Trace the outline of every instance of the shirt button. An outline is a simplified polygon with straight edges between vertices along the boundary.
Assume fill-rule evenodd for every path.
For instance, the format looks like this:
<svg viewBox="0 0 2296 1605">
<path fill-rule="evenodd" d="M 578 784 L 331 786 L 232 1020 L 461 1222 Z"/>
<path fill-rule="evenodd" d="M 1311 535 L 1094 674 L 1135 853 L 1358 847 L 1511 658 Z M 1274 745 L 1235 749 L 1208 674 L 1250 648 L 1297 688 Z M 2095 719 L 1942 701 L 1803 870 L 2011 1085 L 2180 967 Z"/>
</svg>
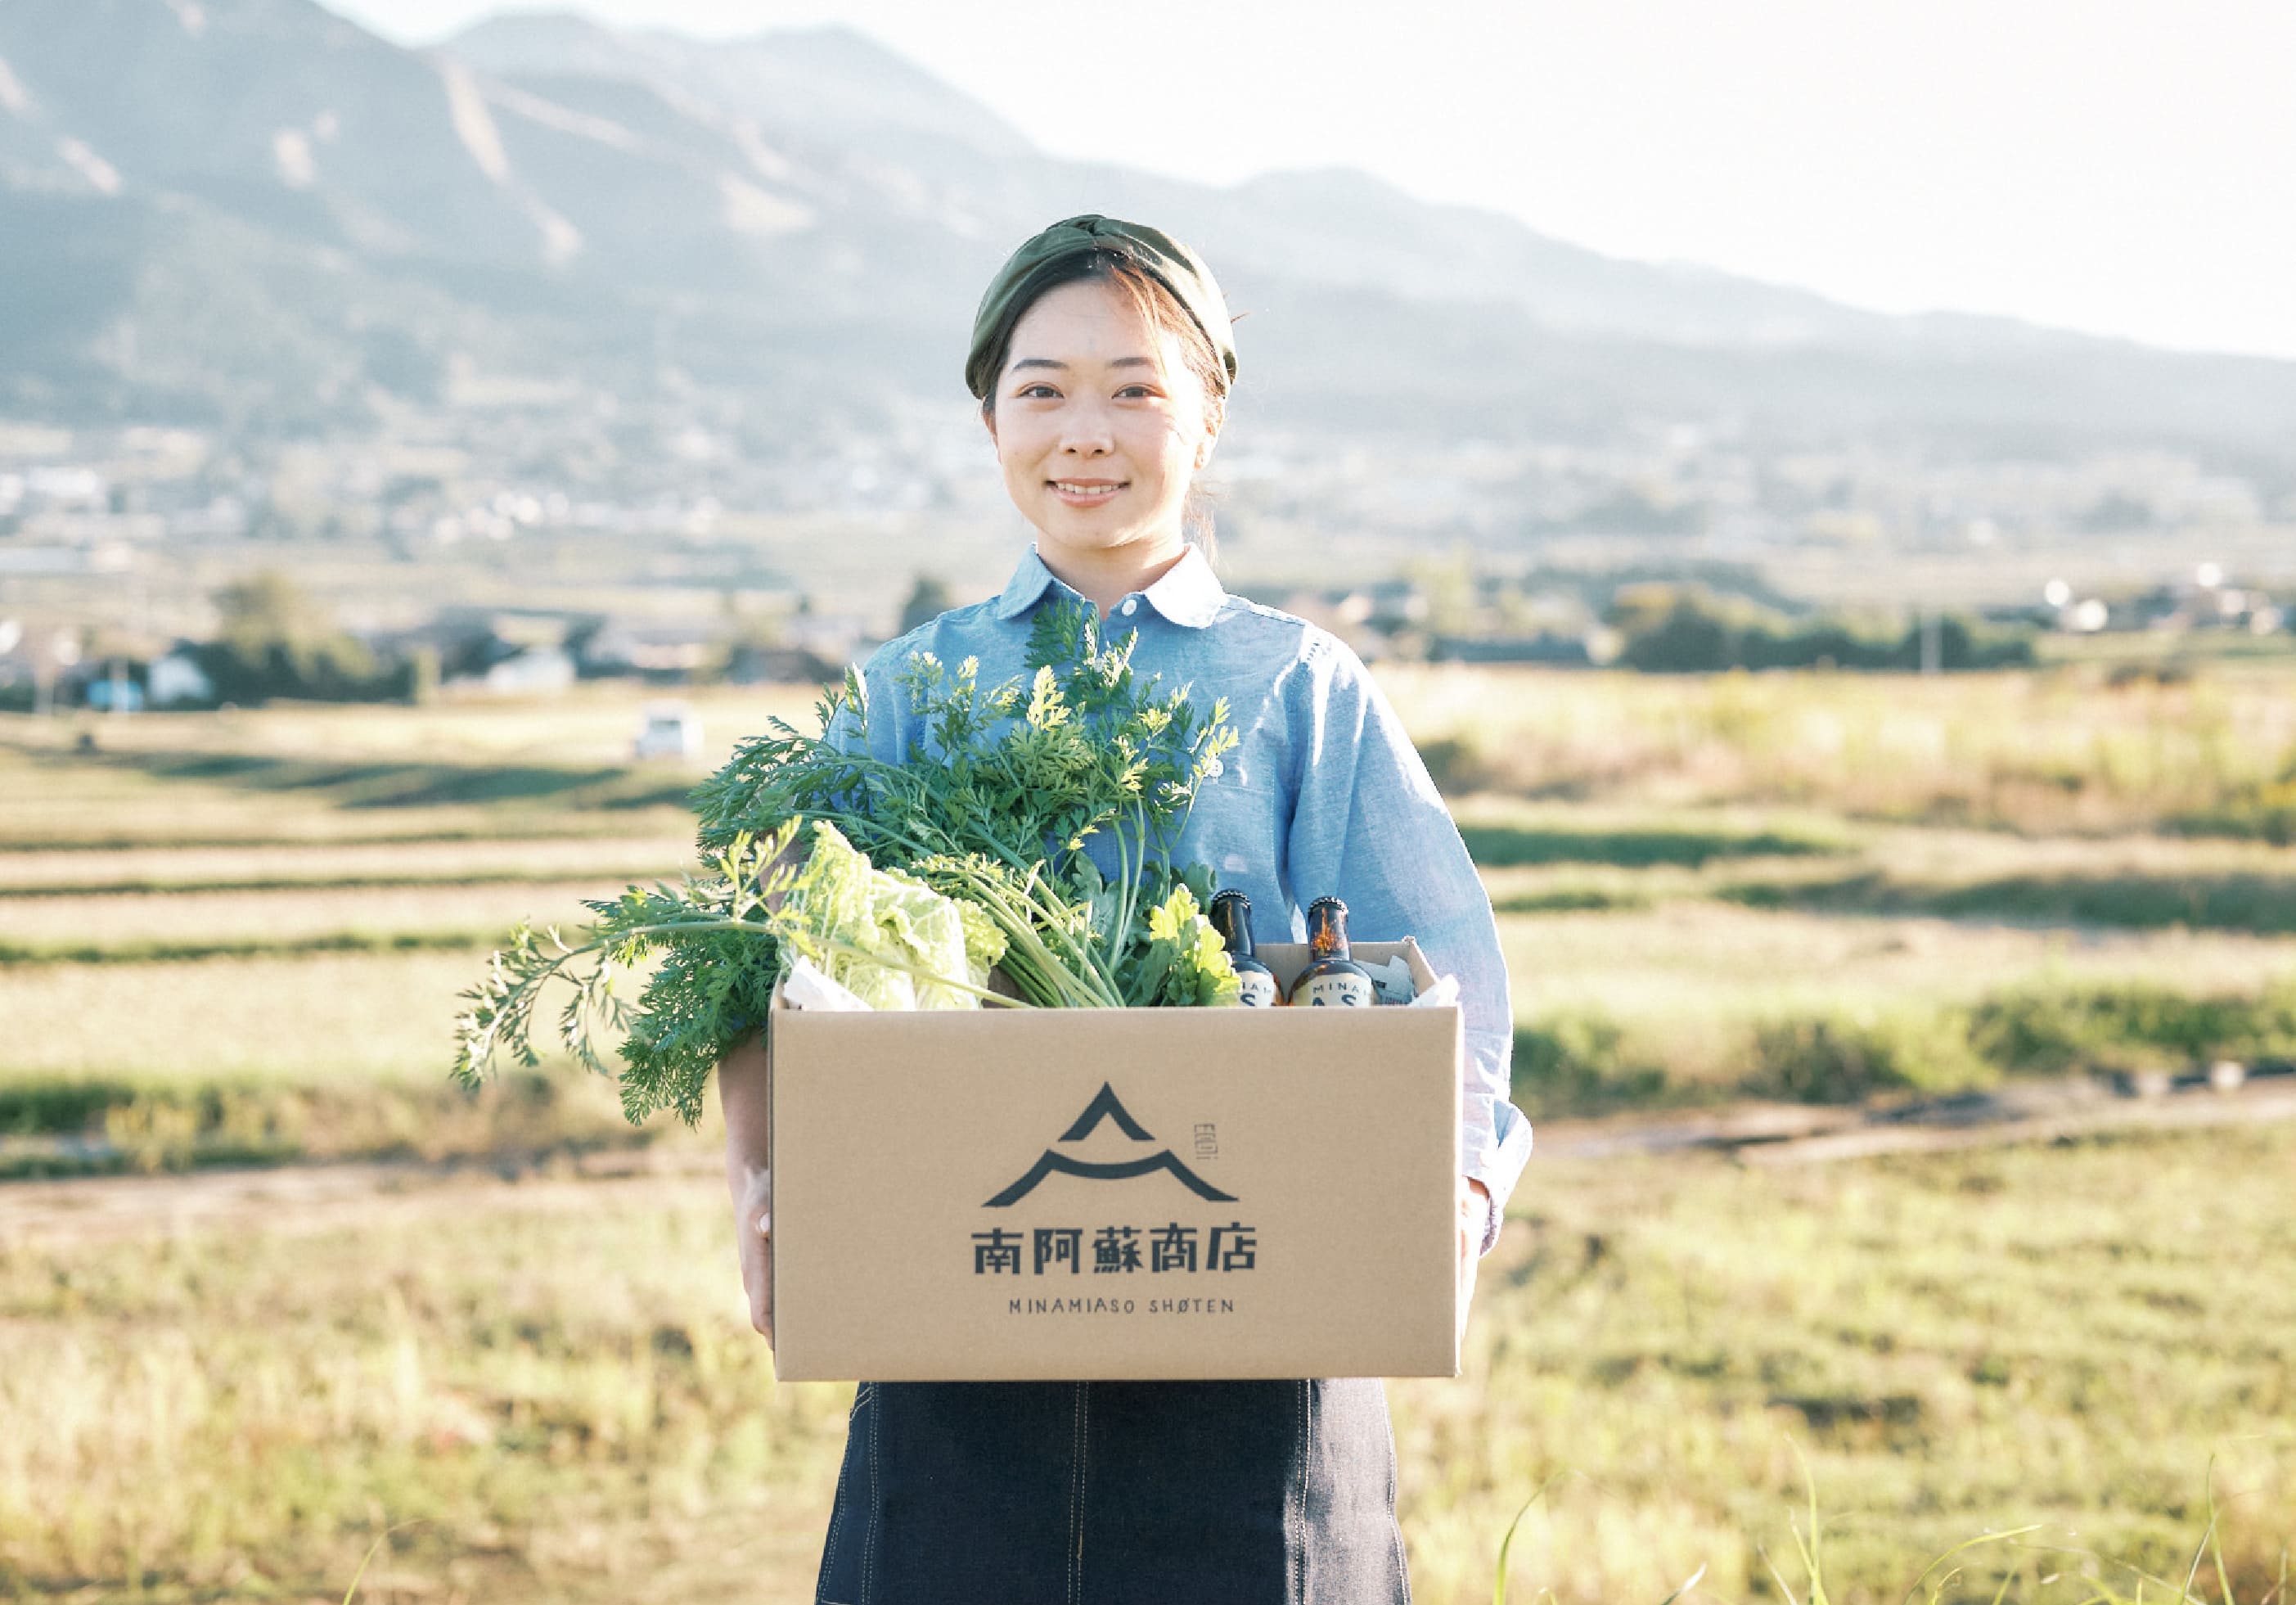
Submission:
<svg viewBox="0 0 2296 1605">
<path fill-rule="evenodd" d="M 1122 613 L 1128 616 L 1135 614 L 1138 607 L 1137 598 L 1126 600 L 1122 605 L 1121 609 Z"/>
</svg>

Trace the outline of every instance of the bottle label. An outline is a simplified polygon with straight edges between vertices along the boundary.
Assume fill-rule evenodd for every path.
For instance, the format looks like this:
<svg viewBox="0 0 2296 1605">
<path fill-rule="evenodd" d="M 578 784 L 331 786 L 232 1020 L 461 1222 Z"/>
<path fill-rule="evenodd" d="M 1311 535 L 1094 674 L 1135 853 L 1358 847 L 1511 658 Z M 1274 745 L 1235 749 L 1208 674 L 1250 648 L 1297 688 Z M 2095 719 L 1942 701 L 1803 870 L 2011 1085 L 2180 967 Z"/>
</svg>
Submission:
<svg viewBox="0 0 2296 1605">
<path fill-rule="evenodd" d="M 1276 1002 L 1276 990 L 1273 975 L 1266 971 L 1238 970 L 1237 975 L 1240 989 L 1240 1000 L 1242 1006 L 1259 1008 L 1274 1007 Z"/>
<path fill-rule="evenodd" d="M 1340 972 L 1316 975 L 1308 979 L 1296 1002 L 1309 1007 L 1371 1007 L 1376 1004 L 1374 987 L 1366 977 L 1358 974 Z"/>
</svg>

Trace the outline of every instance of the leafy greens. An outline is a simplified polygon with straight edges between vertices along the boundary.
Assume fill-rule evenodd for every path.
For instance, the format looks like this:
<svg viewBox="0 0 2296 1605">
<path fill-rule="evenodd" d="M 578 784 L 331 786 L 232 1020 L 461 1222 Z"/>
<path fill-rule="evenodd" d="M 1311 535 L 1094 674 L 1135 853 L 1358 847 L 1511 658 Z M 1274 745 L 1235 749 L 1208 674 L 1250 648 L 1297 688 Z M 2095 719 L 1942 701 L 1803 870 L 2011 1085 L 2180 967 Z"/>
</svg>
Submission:
<svg viewBox="0 0 2296 1605">
<path fill-rule="evenodd" d="M 1223 701 L 1200 712 L 1185 687 L 1168 691 L 1132 670 L 1133 634 L 1111 642 L 1090 604 L 1054 600 L 1038 611 L 1029 646 L 1029 675 L 983 689 L 974 659 L 950 669 L 928 654 L 914 654 L 895 681 L 922 736 L 893 761 L 874 757 L 867 698 L 853 671 L 818 706 L 821 731 L 808 736 L 778 720 L 694 792 L 706 874 L 586 905 L 597 918 L 573 941 L 521 926 L 475 988 L 459 1024 L 455 1074 L 476 1085 L 504 1052 L 533 1066 L 536 1017 L 547 984 L 570 988 L 555 1031 L 581 1064 L 604 1074 L 607 1040 L 619 1036 L 621 1103 L 633 1123 L 663 1107 L 695 1121 L 715 1064 L 764 1019 L 784 963 L 801 952 L 880 1007 L 976 1002 L 1041 1008 L 1233 1004 L 1238 987 L 1224 946 L 1202 913 L 1212 889 L 1210 871 L 1169 861 L 1197 792 L 1238 739 Z M 1115 864 L 1106 875 L 1087 850 L 1096 842 Z M 989 986 L 992 965 L 1017 998 Z M 619 989 L 643 973 L 635 1000 Z"/>
</svg>

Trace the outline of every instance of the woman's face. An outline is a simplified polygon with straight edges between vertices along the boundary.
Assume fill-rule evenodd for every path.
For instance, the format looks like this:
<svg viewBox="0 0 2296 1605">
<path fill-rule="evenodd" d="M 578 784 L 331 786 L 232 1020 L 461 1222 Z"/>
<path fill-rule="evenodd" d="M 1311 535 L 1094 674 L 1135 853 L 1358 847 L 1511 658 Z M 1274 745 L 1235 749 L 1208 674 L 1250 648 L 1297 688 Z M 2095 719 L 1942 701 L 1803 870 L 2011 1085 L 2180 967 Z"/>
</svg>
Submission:
<svg viewBox="0 0 2296 1605">
<path fill-rule="evenodd" d="M 988 423 L 1009 495 L 1047 544 L 1047 555 L 1088 556 L 1145 543 L 1151 556 L 1182 545 L 1184 501 L 1193 476 L 1211 449 L 1203 385 L 1188 366 L 1180 337 L 1157 326 L 1123 288 L 1102 281 L 1086 280 L 1057 286 L 1034 302 L 1016 325 Z"/>
</svg>

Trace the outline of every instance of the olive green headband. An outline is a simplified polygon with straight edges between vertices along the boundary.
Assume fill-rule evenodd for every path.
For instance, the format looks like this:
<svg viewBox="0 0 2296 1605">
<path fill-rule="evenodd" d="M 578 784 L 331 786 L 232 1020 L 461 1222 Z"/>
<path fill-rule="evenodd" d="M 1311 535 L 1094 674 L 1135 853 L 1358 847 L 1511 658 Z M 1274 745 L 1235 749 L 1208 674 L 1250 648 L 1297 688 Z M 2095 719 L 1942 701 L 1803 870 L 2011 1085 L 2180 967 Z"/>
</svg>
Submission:
<svg viewBox="0 0 2296 1605">
<path fill-rule="evenodd" d="M 965 369 L 966 383 L 973 396 L 986 399 L 997 376 L 988 369 L 998 354 L 991 348 L 1022 285 L 1044 265 L 1069 255 L 1104 251 L 1128 259 L 1170 292 L 1209 340 L 1232 383 L 1238 369 L 1229 314 L 1218 287 L 1202 261 L 1188 247 L 1152 227 L 1087 213 L 1048 226 L 1017 248 L 992 280 L 977 310 Z"/>
</svg>

